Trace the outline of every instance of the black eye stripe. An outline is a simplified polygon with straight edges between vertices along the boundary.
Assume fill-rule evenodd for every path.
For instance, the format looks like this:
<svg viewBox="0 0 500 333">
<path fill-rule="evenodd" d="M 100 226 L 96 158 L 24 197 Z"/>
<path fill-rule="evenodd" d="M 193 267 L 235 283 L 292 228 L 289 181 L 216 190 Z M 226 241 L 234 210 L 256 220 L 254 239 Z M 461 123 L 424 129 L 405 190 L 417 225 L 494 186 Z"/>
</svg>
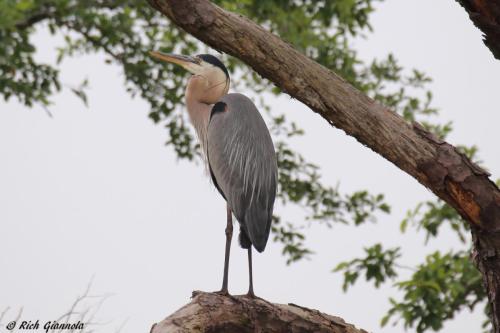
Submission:
<svg viewBox="0 0 500 333">
<path fill-rule="evenodd" d="M 201 59 L 206 62 L 211 64 L 219 68 L 225 73 L 227 78 L 229 78 L 229 74 L 227 69 L 221 61 L 217 58 L 216 57 L 209 54 L 199 54 L 201 55 L 197 55 L 197 58 Z"/>
</svg>

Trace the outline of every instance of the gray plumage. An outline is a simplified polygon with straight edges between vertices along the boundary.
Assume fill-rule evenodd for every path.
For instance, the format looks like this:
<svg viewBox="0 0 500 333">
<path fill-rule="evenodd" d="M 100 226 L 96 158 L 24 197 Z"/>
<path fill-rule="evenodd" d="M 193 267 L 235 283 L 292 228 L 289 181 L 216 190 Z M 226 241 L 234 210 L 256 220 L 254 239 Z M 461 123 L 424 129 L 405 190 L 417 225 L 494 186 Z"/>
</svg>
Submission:
<svg viewBox="0 0 500 333">
<path fill-rule="evenodd" d="M 209 122 L 207 136 L 207 156 L 211 174 L 218 188 L 222 193 L 240 224 L 242 230 L 256 249 L 260 252 L 264 251 L 269 235 L 277 183 L 277 163 L 273 143 L 265 123 L 262 117 L 251 100 L 242 94 L 233 93 L 225 95 L 220 101 L 226 105 L 217 104 L 217 108 L 225 107 L 220 110 L 213 110 Z"/>
</svg>

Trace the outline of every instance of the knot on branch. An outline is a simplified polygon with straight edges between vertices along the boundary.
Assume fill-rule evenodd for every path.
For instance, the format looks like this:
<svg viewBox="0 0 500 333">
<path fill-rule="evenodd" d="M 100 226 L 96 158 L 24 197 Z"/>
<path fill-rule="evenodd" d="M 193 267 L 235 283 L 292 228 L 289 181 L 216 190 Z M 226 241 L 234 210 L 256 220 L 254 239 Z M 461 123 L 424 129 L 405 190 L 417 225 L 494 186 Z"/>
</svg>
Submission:
<svg viewBox="0 0 500 333">
<path fill-rule="evenodd" d="M 474 163 L 463 153 L 453 146 L 440 139 L 417 123 L 413 123 L 414 130 L 423 138 L 435 144 L 435 152 L 433 157 L 418 161 L 417 169 L 425 175 L 432 190 L 454 207 L 475 226 L 490 232 L 500 232 L 500 226 L 498 222 L 500 217 L 500 192 L 497 186 L 488 178 L 490 174 Z"/>
</svg>

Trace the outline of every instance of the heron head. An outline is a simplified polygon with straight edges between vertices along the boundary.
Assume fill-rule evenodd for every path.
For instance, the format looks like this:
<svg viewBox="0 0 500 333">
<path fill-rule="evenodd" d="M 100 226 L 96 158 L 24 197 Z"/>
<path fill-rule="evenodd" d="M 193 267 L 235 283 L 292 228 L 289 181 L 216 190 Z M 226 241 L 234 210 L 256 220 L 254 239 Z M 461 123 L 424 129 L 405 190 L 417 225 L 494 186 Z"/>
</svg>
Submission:
<svg viewBox="0 0 500 333">
<path fill-rule="evenodd" d="M 155 58 L 167 62 L 173 63 L 181 66 L 193 74 L 189 81 L 186 93 L 191 95 L 201 102 L 209 104 L 214 104 L 229 91 L 230 80 L 228 70 L 219 59 L 214 56 L 207 54 L 201 54 L 193 57 L 181 55 L 168 54 L 153 51 L 149 53 Z"/>
</svg>

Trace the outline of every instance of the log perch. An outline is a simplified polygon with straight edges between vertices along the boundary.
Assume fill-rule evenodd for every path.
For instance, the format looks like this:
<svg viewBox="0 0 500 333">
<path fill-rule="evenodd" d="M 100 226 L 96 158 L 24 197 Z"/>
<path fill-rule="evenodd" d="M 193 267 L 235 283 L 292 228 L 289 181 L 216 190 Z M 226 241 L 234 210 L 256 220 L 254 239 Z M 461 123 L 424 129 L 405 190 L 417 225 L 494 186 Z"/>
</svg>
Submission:
<svg viewBox="0 0 500 333">
<path fill-rule="evenodd" d="M 354 325 L 346 323 L 343 319 L 293 304 L 274 304 L 260 298 L 250 298 L 244 295 L 238 296 L 227 296 L 211 293 L 195 291 L 190 302 L 160 322 L 153 325 L 149 333 L 290 333 L 368 333 L 364 329 L 357 329 Z"/>
</svg>

